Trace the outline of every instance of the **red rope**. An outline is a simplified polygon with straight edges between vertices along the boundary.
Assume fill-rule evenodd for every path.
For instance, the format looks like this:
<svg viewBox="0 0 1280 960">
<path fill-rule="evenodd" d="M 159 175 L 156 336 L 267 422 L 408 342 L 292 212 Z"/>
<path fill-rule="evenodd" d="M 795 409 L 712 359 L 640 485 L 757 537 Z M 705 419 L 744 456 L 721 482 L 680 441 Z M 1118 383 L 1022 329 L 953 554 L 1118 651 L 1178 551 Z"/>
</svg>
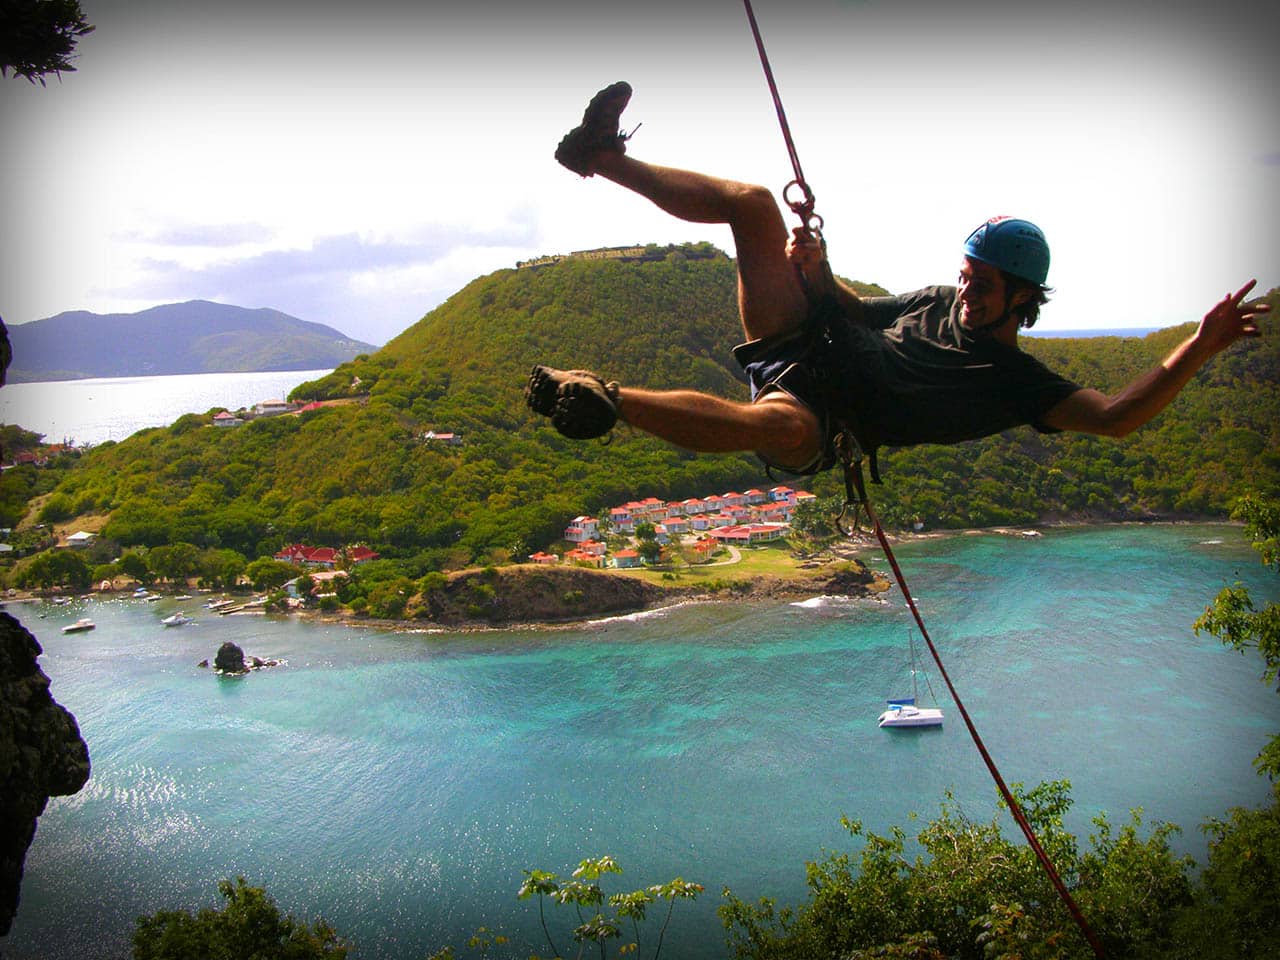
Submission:
<svg viewBox="0 0 1280 960">
<path fill-rule="evenodd" d="M 1105 958 L 1104 948 L 1079 908 L 1040 842 L 1020 805 L 1007 785 L 989 752 L 952 681 L 930 636 L 881 524 L 868 499 L 864 497 L 862 504 L 871 521 L 878 540 L 893 571 L 902 593 L 952 698 L 991 776 L 1014 818 L 1055 889 L 1098 958 Z"/>
<path fill-rule="evenodd" d="M 779 93 L 750 0 L 744 0 L 746 11 L 764 72 L 772 97 L 776 112 L 793 169 L 794 179 L 784 190 L 784 200 L 792 186 L 798 187 L 802 193 L 803 199 L 795 201 L 787 199 L 788 204 L 809 230 L 821 232 L 821 219 L 814 214 L 815 198 L 803 174 L 798 153 L 786 117 Z"/>
<path fill-rule="evenodd" d="M 860 465 L 848 464 L 847 470 L 857 470 L 858 494 L 910 610 L 957 708 L 994 782 L 1052 884 L 1099 960 L 1106 958 L 1103 946 L 1076 903 L 1038 839 L 1021 806 L 1005 782 L 960 697 L 931 638 L 882 527 L 863 488 Z M 804 179 L 798 155 L 750 0 L 744 0 L 747 15 L 774 103 L 795 176 L 793 183 L 802 191 L 804 200 L 788 203 L 809 230 L 814 231 L 814 221 L 820 236 L 821 218 L 814 213 L 814 195 Z"/>
</svg>

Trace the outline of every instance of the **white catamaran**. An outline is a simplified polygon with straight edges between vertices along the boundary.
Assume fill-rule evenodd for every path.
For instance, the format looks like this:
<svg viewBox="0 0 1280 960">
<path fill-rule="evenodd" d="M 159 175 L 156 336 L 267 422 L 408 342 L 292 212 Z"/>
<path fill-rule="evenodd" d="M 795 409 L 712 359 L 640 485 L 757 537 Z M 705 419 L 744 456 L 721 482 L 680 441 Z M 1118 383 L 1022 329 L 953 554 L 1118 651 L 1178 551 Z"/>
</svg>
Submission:
<svg viewBox="0 0 1280 960">
<path fill-rule="evenodd" d="M 941 726 L 943 722 L 943 711 L 936 707 L 923 707 L 917 706 L 918 691 L 916 658 L 914 650 L 913 634 L 909 634 L 910 666 L 913 693 L 911 697 L 891 699 L 887 700 L 887 709 L 878 717 L 878 727 L 883 728 L 904 728 Z"/>
</svg>

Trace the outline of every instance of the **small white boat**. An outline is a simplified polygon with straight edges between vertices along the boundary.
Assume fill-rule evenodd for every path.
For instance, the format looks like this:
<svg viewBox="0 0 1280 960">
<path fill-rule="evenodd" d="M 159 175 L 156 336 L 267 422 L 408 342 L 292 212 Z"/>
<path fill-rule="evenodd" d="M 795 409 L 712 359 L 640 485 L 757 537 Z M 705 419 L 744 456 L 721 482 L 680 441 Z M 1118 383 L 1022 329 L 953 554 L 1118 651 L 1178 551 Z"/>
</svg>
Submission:
<svg viewBox="0 0 1280 960">
<path fill-rule="evenodd" d="M 911 727 L 940 726 L 943 722 L 943 714 L 940 708 L 916 707 L 913 697 L 887 701 L 888 708 L 879 717 L 878 726 L 882 728 L 889 727 Z"/>
<path fill-rule="evenodd" d="M 171 627 L 182 626 L 194 622 L 191 618 L 185 615 L 181 610 L 171 615 L 162 619 L 161 622 L 165 627 Z"/>
<path fill-rule="evenodd" d="M 214 610 L 219 610 L 234 605 L 237 601 L 230 599 L 224 598 L 217 600 L 211 601 L 206 604 L 207 609 Z"/>
<path fill-rule="evenodd" d="M 913 635 L 909 635 L 910 664 L 913 692 L 913 696 L 888 700 L 886 710 L 880 714 L 877 725 L 881 728 L 907 728 L 941 726 L 943 722 L 943 711 L 935 707 L 921 707 L 917 705 L 917 674 Z"/>
<path fill-rule="evenodd" d="M 62 632 L 66 634 L 90 631 L 95 629 L 96 625 L 90 618 L 81 618 L 74 623 L 67 625 L 62 628 Z"/>
</svg>

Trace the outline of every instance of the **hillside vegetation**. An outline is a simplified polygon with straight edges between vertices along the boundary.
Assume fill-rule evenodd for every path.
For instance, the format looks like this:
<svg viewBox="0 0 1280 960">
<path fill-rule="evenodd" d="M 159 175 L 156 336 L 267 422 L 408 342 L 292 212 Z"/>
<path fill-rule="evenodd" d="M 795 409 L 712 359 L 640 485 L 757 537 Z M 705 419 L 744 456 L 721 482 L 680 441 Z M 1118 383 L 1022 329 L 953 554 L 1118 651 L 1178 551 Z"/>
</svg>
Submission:
<svg viewBox="0 0 1280 960">
<path fill-rule="evenodd" d="M 708 244 L 670 249 L 664 258 L 643 262 L 573 260 L 534 269 L 506 269 L 478 278 L 378 352 L 362 355 L 294 392 L 294 399 L 359 398 L 359 402 L 222 429 L 209 426 L 212 411 L 92 449 L 67 468 L 55 490 L 40 497 L 24 519 L 67 522 L 107 513 L 102 534 L 122 547 L 183 543 L 232 549 L 251 559 L 296 541 L 337 546 L 363 542 L 402 565 L 407 575 L 516 558 L 558 540 L 568 519 L 644 495 L 674 500 L 770 483 L 754 456 L 694 456 L 622 427 L 610 443 L 568 441 L 525 409 L 521 388 L 533 363 L 590 368 L 633 385 L 692 387 L 739 399 L 747 394 L 728 351 L 739 338 L 734 263 Z M 883 518 L 901 525 L 917 517 L 932 527 L 980 526 L 1068 518 L 1224 517 L 1241 492 L 1280 488 L 1280 351 L 1274 330 L 1215 359 L 1157 421 L 1123 441 L 1077 436 L 1042 437 L 1028 427 L 964 446 L 887 450 L 881 457 L 886 484 L 873 490 Z M 1028 350 L 1081 383 L 1112 390 L 1150 368 L 1193 328 L 1188 326 L 1137 338 L 1023 341 Z M 41 485 L 23 481 L 20 467 L 0 480 L 0 519 L 15 525 Z M 843 491 L 837 474 L 804 482 L 822 497 Z M 457 432 L 463 443 L 454 447 L 421 439 L 426 430 Z"/>
</svg>

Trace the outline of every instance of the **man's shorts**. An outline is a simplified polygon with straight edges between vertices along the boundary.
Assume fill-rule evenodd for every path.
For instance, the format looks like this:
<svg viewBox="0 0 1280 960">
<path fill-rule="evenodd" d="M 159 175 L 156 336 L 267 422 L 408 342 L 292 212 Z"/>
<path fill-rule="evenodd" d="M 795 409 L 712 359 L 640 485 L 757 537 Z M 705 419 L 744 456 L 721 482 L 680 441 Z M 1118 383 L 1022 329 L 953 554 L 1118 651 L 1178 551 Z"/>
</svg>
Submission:
<svg viewBox="0 0 1280 960">
<path fill-rule="evenodd" d="M 753 402 L 766 394 L 781 390 L 812 411 L 818 420 L 824 447 L 811 463 L 800 469 L 784 467 L 761 457 L 769 468 L 801 476 L 815 474 L 828 468 L 836 461 L 831 435 L 831 420 L 822 387 L 818 354 L 823 338 L 810 329 L 804 329 L 791 333 L 749 341 L 735 347 L 731 353 L 747 374 Z"/>
</svg>

